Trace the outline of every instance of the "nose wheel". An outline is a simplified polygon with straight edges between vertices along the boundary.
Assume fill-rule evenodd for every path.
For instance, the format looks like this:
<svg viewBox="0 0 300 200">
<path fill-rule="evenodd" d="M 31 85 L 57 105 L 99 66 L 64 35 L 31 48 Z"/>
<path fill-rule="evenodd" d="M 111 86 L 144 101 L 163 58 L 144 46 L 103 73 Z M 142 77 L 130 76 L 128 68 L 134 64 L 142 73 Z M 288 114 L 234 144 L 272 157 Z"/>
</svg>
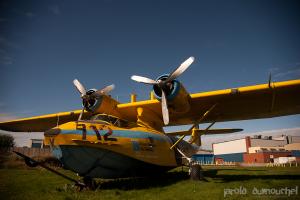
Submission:
<svg viewBox="0 0 300 200">
<path fill-rule="evenodd" d="M 88 190 L 95 190 L 97 189 L 97 185 L 96 181 L 93 178 L 86 176 L 80 181 L 77 181 L 77 183 L 75 183 L 76 188 L 77 186 L 77 191 Z"/>
<path fill-rule="evenodd" d="M 83 178 L 83 182 L 86 188 L 90 189 L 91 190 L 95 190 L 97 188 L 97 184 L 95 180 L 92 178 L 87 176 Z"/>
</svg>

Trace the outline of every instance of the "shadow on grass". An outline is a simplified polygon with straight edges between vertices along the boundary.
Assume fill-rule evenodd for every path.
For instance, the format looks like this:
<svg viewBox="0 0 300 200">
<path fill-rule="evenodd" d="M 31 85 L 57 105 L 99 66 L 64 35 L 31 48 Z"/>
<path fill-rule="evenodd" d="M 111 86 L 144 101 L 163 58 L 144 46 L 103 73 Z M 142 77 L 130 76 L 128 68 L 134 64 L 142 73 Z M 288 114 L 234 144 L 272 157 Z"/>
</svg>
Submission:
<svg viewBox="0 0 300 200">
<path fill-rule="evenodd" d="M 271 180 L 299 180 L 300 182 L 300 175 L 282 174 L 279 175 L 273 174 L 268 175 L 264 174 L 259 175 L 255 174 L 252 175 L 248 174 L 218 174 L 218 170 L 219 171 L 221 170 L 211 169 L 213 170 L 208 170 L 204 171 L 204 176 L 207 177 L 214 179 L 220 180 L 223 182 L 240 181 L 244 181 L 256 179 Z M 244 169 L 240 170 L 236 170 L 239 171 L 257 171 L 255 170 L 251 170 Z M 265 170 L 257 170 L 260 171 L 267 171 Z M 223 168 L 222 171 L 224 170 Z"/>
<path fill-rule="evenodd" d="M 237 174 L 228 174 L 228 176 L 229 176 L 233 175 L 231 176 L 241 175 L 237 173 L 244 172 L 248 173 L 255 172 L 263 172 L 267 170 L 263 169 L 227 169 L 221 168 L 223 169 L 205 169 L 203 173 L 205 177 L 213 177 L 217 176 L 218 171 L 228 171 L 236 173 Z"/>
<path fill-rule="evenodd" d="M 155 176 L 139 178 L 118 179 L 101 182 L 99 184 L 98 188 L 101 189 L 119 189 L 124 190 L 141 189 L 145 189 L 155 187 L 161 187 L 173 184 L 177 182 L 189 179 L 189 176 L 187 172 L 182 172 L 176 171 L 178 172 L 168 172 L 168 173 Z"/>
<path fill-rule="evenodd" d="M 259 171 L 268 171 L 264 169 L 248 169 L 242 168 L 244 169 L 234 168 L 221 168 L 219 169 L 206 169 L 209 170 L 215 170 L 230 171 L 248 171 L 252 172 Z"/>
<path fill-rule="evenodd" d="M 104 181 L 99 183 L 99 189 L 118 189 L 122 190 L 143 189 L 167 186 L 182 181 L 190 179 L 187 171 L 175 171 L 173 172 L 168 172 L 168 173 L 155 176 L 139 178 L 133 178 L 109 180 Z M 211 182 L 206 178 L 212 178 L 213 180 L 217 180 L 222 182 L 243 181 L 251 180 L 255 179 L 274 180 L 274 179 L 281 180 L 300 180 L 300 175 L 293 175 L 289 174 L 285 175 L 277 175 L 272 174 L 268 175 L 264 174 L 260 175 L 254 174 L 253 175 L 249 174 L 218 174 L 219 171 L 225 171 L 230 170 L 240 172 L 245 172 L 266 171 L 268 170 L 258 169 L 259 170 L 253 169 L 206 169 L 203 173 L 204 177 L 205 177 L 204 181 Z"/>
<path fill-rule="evenodd" d="M 182 171 L 173 171 L 163 174 L 156 175 L 152 175 L 148 177 L 132 178 L 126 178 L 106 180 L 96 180 L 97 184 L 97 188 L 101 190 L 109 189 L 130 190 L 135 190 L 162 187 L 171 185 L 182 181 L 189 180 L 189 175 L 186 169 Z M 251 172 L 257 171 L 261 173 L 267 172 L 269 170 L 257 169 L 206 169 L 203 171 L 204 179 L 202 182 L 213 182 L 216 180 L 224 183 L 236 181 L 245 181 L 258 179 L 269 180 L 300 180 L 300 175 L 282 174 L 278 175 L 274 174 L 251 174 Z M 229 170 L 237 173 L 227 174 L 223 174 L 223 172 Z M 238 174 L 241 172 L 246 172 L 243 174 Z"/>
</svg>

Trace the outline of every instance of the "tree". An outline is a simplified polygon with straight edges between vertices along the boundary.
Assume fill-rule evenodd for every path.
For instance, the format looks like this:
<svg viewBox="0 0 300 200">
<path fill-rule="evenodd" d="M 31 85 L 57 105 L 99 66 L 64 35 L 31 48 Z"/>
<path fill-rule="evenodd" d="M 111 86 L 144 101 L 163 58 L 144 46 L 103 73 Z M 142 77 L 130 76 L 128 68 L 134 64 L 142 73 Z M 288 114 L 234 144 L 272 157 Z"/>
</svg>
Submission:
<svg viewBox="0 0 300 200">
<path fill-rule="evenodd" d="M 10 148 L 14 147 L 14 140 L 13 136 L 5 134 L 0 134 L 0 150 L 3 151 L 9 151 L 10 149 Z"/>
</svg>

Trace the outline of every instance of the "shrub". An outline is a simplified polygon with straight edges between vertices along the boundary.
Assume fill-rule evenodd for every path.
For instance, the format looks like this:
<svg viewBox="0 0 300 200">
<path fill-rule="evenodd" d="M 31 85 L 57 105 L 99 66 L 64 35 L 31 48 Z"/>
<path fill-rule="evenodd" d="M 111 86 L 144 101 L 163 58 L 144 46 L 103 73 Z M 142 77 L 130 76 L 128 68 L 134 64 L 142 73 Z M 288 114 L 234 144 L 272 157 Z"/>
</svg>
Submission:
<svg viewBox="0 0 300 200">
<path fill-rule="evenodd" d="M 14 140 L 13 136 L 5 134 L 0 134 L 0 150 L 2 151 L 6 151 L 6 152 L 10 150 L 10 148 L 14 147 Z"/>
</svg>

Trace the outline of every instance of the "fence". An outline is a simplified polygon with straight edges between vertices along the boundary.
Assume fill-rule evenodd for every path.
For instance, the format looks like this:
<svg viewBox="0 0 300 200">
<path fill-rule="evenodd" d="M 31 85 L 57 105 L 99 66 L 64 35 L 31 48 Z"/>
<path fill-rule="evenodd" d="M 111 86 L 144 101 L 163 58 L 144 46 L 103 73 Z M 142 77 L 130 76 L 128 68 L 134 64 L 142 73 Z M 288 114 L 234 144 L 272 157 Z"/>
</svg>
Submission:
<svg viewBox="0 0 300 200">
<path fill-rule="evenodd" d="M 225 162 L 227 161 L 220 163 L 216 163 L 212 161 L 194 161 L 193 164 L 199 165 L 203 165 L 218 166 L 235 166 L 238 164 L 235 162 Z"/>
<path fill-rule="evenodd" d="M 50 149 L 48 148 L 35 148 L 19 147 L 15 147 L 11 150 L 18 152 L 19 152 L 30 157 L 52 157 L 52 154 Z"/>
<path fill-rule="evenodd" d="M 296 162 L 292 162 L 288 163 L 267 163 L 266 167 L 292 167 L 293 166 L 297 167 L 300 165 Z"/>
</svg>

